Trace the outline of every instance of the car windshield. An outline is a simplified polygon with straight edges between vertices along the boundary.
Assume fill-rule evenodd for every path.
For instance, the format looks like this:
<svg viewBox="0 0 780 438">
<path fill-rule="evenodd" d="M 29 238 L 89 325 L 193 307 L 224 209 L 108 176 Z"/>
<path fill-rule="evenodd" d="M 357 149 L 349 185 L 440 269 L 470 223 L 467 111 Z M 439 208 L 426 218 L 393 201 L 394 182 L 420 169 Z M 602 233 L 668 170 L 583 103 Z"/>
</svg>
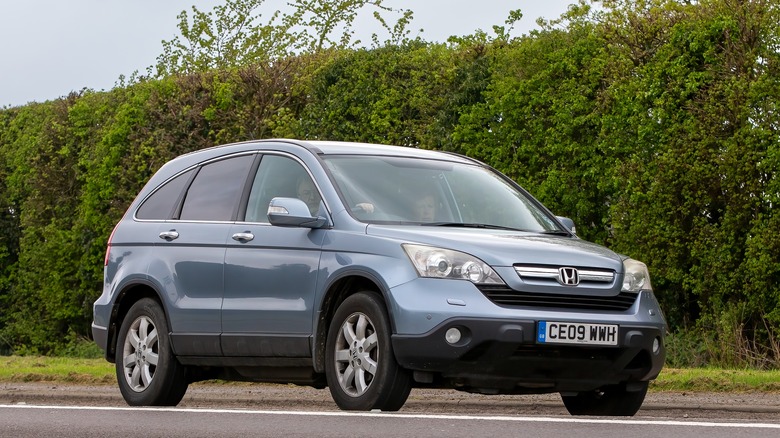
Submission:
<svg viewBox="0 0 780 438">
<path fill-rule="evenodd" d="M 486 168 L 471 164 L 407 157 L 352 155 L 337 155 L 323 157 L 341 193 L 343 200 L 356 218 L 365 222 L 461 227 L 495 228 L 539 232 L 564 232 L 550 216 L 525 194 L 508 183 L 499 175 Z"/>
</svg>

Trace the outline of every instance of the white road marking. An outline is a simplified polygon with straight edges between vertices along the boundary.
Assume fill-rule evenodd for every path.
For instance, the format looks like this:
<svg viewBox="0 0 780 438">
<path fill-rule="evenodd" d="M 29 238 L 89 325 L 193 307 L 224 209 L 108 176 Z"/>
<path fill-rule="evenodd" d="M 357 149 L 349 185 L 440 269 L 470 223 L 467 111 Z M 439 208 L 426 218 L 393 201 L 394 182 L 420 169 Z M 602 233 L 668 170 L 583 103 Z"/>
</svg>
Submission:
<svg viewBox="0 0 780 438">
<path fill-rule="evenodd" d="M 106 411 L 139 411 L 162 412 L 201 413 L 305 416 L 394 418 L 446 420 L 531 422 L 598 424 L 645 425 L 741 428 L 780 429 L 780 424 L 766 423 L 713 422 L 691 421 L 618 419 L 571 417 L 567 418 L 557 417 L 530 417 L 459 415 L 435 414 L 410 414 L 375 411 L 365 412 L 325 411 L 326 412 L 300 411 L 255 410 L 229 409 L 154 407 L 108 407 L 28 405 L 24 404 L 6 405 L 0 404 L 0 408 L 25 409 L 71 410 Z"/>
</svg>

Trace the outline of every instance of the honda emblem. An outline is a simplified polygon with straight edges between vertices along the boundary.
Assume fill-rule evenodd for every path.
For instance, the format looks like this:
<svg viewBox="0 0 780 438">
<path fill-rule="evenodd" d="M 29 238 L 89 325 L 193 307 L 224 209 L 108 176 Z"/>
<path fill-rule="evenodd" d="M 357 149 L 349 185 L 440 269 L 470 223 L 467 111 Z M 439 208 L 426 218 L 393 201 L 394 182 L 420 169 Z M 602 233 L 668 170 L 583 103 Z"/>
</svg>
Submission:
<svg viewBox="0 0 780 438">
<path fill-rule="evenodd" d="M 577 269 L 572 267 L 563 267 L 559 269 L 558 282 L 563 285 L 570 286 L 575 286 L 579 284 L 579 277 Z"/>
</svg>

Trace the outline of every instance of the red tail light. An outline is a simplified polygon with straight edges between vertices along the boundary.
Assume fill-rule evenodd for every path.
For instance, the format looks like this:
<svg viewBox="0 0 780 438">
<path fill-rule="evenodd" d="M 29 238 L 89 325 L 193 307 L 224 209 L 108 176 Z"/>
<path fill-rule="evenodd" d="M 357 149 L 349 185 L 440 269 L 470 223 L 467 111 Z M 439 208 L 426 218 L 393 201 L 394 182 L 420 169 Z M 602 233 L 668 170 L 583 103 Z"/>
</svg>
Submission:
<svg viewBox="0 0 780 438">
<path fill-rule="evenodd" d="M 118 227 L 118 223 L 113 229 L 109 237 L 107 244 L 104 261 L 104 267 L 108 265 L 109 259 L 110 249 L 113 237 L 117 227 Z"/>
</svg>

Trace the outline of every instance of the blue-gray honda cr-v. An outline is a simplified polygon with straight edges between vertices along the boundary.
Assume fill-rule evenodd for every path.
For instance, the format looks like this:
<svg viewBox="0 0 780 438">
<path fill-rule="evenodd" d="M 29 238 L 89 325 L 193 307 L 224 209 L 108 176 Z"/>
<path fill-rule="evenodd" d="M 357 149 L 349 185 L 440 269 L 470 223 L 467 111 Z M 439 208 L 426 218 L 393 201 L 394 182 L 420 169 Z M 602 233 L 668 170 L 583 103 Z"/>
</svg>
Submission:
<svg viewBox="0 0 780 438">
<path fill-rule="evenodd" d="M 167 163 L 150 179 L 114 230 L 107 248 L 103 293 L 94 305 L 93 336 L 109 361 L 115 362 L 119 388 L 130 405 L 176 405 L 192 381 L 215 379 L 282 382 L 328 387 L 338 407 L 350 410 L 400 410 L 413 387 L 441 387 L 488 394 L 559 393 L 570 414 L 633 415 L 641 406 L 649 384 L 663 367 L 666 325 L 644 264 L 577 238 L 570 220 L 556 217 L 513 181 L 478 161 L 459 155 L 409 148 L 364 144 L 269 139 L 221 146 L 184 155 Z"/>
</svg>

